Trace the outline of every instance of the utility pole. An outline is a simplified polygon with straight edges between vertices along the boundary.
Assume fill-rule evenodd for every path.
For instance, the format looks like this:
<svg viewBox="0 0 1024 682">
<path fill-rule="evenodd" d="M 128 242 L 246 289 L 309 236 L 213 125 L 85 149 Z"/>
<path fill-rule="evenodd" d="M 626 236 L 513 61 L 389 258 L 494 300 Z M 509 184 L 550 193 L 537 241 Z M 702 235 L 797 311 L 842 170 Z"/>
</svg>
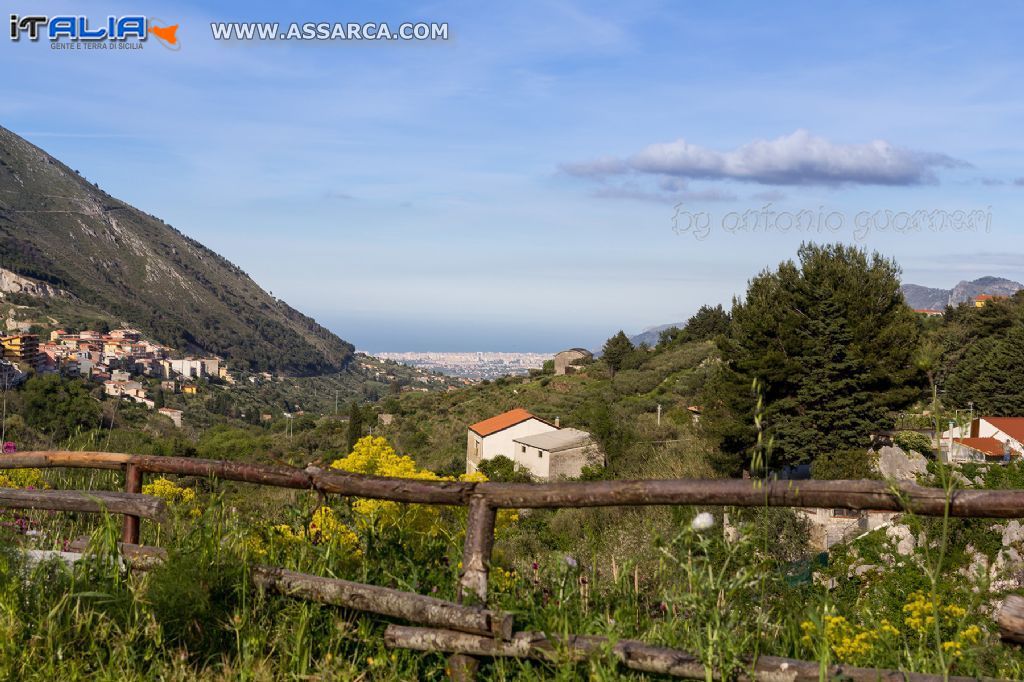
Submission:
<svg viewBox="0 0 1024 682">
<path fill-rule="evenodd" d="M 338 414 L 339 406 L 339 391 L 336 387 L 335 396 L 335 408 L 334 412 L 336 416 Z"/>
<path fill-rule="evenodd" d="M 657 424 L 660 428 L 661 420 L 662 408 L 661 404 L 657 404 Z"/>
</svg>

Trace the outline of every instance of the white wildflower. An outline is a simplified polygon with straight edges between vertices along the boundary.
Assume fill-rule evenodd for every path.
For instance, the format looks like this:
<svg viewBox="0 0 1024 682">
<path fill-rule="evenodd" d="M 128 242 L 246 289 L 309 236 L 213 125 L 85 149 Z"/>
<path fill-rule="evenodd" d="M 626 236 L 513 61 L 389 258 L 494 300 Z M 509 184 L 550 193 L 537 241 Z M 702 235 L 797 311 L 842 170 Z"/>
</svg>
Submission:
<svg viewBox="0 0 1024 682">
<path fill-rule="evenodd" d="M 712 528 L 715 524 L 715 520 L 711 513 L 705 512 L 701 512 L 691 521 L 691 527 L 694 531 L 701 532 Z"/>
</svg>

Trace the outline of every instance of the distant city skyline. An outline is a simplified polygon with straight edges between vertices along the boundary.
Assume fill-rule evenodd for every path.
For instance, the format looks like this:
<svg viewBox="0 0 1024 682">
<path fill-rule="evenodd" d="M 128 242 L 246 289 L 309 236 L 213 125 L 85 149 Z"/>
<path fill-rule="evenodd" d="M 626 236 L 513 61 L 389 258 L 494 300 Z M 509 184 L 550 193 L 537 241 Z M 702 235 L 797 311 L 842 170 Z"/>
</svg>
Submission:
<svg viewBox="0 0 1024 682">
<path fill-rule="evenodd" d="M 758 272 L 794 257 L 801 240 L 853 242 L 897 259 L 907 282 L 945 288 L 986 274 L 1024 280 L 1024 142 L 1019 134 L 1024 58 L 1018 45 L 1024 5 L 1011 2 L 971 3 L 791 3 L 525 2 L 502 5 L 307 2 L 301 5 L 226 0 L 213 6 L 157 0 L 145 12 L 178 24 L 179 52 L 152 43 L 130 53 L 56 51 L 30 40 L 0 40 L 7 96 L 0 99 L 0 124 L 40 146 L 110 193 L 164 220 L 237 264 L 267 289 L 359 347 L 380 350 L 552 350 L 573 346 L 595 348 L 621 328 L 628 333 L 689 318 L 702 304 L 729 304 Z M 447 21 L 451 40 L 424 44 L 309 44 L 214 41 L 210 21 Z M 908 229 L 899 215 L 989 215 L 984 222 Z M 794 229 L 787 221 L 801 213 L 845 216 L 841 228 Z M 765 229 L 738 229 L 734 215 L 777 214 Z M 679 224 L 681 213 L 711 216 L 707 232 Z M 121 13 L 122 5 L 100 2 L 76 10 L 99 16 Z M 67 9 L 64 2 L 39 0 L 32 11 L 52 15 Z M 858 232 L 857 215 L 893 222 Z"/>
</svg>

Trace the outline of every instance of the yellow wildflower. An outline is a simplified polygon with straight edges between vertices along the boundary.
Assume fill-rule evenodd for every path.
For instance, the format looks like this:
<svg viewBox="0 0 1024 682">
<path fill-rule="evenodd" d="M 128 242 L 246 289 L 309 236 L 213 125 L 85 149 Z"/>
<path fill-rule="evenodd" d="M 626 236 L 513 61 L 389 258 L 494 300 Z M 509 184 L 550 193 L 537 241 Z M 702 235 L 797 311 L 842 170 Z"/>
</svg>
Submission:
<svg viewBox="0 0 1024 682">
<path fill-rule="evenodd" d="M 948 616 L 959 619 L 965 616 L 967 612 L 966 609 L 956 605 L 951 604 L 944 607 L 944 610 Z"/>
<path fill-rule="evenodd" d="M 982 634 L 981 629 L 976 625 L 972 625 L 961 631 L 960 636 L 961 640 L 966 642 L 969 644 L 975 644 L 980 641 Z"/>
<path fill-rule="evenodd" d="M 192 504 L 196 498 L 194 489 L 179 486 L 165 477 L 160 477 L 150 483 L 143 486 L 142 490 L 143 494 L 159 497 L 170 503 Z"/>
<path fill-rule="evenodd" d="M 411 457 L 399 455 L 384 437 L 365 436 L 358 441 L 349 455 L 331 462 L 330 468 L 355 473 L 429 481 L 453 481 L 453 477 L 442 477 L 429 470 L 419 468 Z M 356 517 L 356 527 L 360 529 L 400 528 L 417 531 L 432 536 L 440 535 L 444 530 L 441 524 L 441 509 L 435 506 L 397 503 L 385 500 L 357 499 L 352 502 L 352 510 Z M 518 514 L 513 510 L 502 510 L 498 515 L 497 524 L 500 529 L 518 520 Z M 487 482 L 487 477 L 479 472 L 461 475 L 458 480 L 469 482 Z"/>
<path fill-rule="evenodd" d="M 890 623 L 887 619 L 883 619 L 883 620 L 879 628 L 879 631 L 887 635 L 894 636 L 898 636 L 900 633 L 898 629 Z"/>
<path fill-rule="evenodd" d="M 41 470 L 37 469 L 11 469 L 7 470 L 0 470 L 0 487 L 7 488 L 43 488 L 47 487 Z"/>
</svg>

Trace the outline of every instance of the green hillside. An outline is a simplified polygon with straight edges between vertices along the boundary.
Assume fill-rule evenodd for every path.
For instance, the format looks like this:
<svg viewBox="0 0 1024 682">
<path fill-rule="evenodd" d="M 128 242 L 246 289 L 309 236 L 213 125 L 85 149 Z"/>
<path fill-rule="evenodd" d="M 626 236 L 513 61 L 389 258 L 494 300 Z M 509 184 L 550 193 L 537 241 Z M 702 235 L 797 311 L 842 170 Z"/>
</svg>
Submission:
<svg viewBox="0 0 1024 682">
<path fill-rule="evenodd" d="M 285 303 L 268 294 L 237 266 L 156 218 L 114 198 L 53 157 L 0 126 L 0 267 L 62 289 L 72 301 L 80 301 L 144 331 L 149 337 L 183 350 L 212 353 L 228 358 L 235 367 L 256 371 L 270 371 L 299 376 L 342 370 L 351 359 L 354 347 Z"/>
<path fill-rule="evenodd" d="M 635 351 L 613 378 L 606 364 L 600 361 L 582 368 L 578 374 L 558 376 L 509 377 L 447 393 L 408 393 L 381 401 L 380 410 L 395 417 L 390 425 L 379 425 L 374 431 L 388 437 L 400 451 L 435 470 L 455 473 L 465 468 L 466 431 L 469 424 L 519 406 L 549 421 L 559 417 L 561 424 L 591 431 L 600 441 L 609 458 L 607 476 L 617 478 L 642 477 L 711 476 L 705 458 L 707 447 L 687 408 L 698 401 L 702 385 L 717 355 L 711 341 L 686 343 L 668 348 Z M 657 423 L 658 404 L 662 406 L 661 425 Z"/>
</svg>

